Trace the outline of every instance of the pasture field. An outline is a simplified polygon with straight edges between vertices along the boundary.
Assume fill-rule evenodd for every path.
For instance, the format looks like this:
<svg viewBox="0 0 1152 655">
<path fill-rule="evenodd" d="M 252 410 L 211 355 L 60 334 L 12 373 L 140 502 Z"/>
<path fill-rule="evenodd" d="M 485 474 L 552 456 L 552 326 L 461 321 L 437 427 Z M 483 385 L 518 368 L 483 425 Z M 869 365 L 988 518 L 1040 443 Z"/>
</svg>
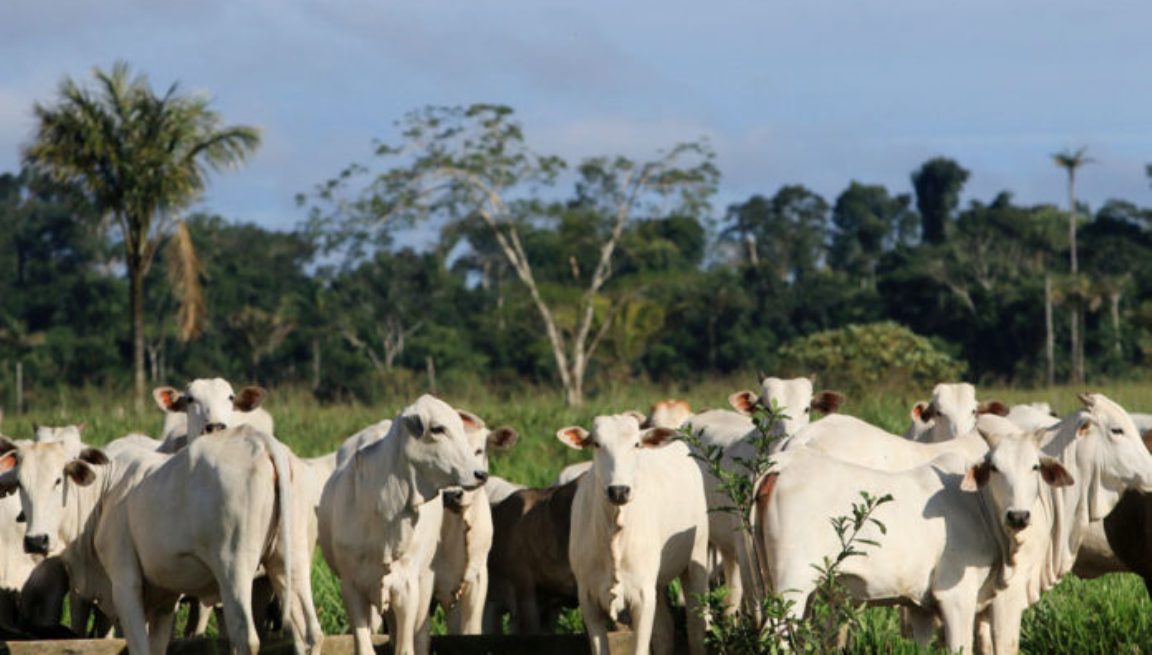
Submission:
<svg viewBox="0 0 1152 655">
<path fill-rule="evenodd" d="M 504 396 L 482 387 L 448 390 L 441 394 L 450 404 L 476 412 L 492 426 L 511 425 L 521 436 L 513 450 L 491 456 L 491 473 L 523 484 L 541 486 L 548 484 L 565 465 L 582 459 L 583 454 L 560 445 L 553 434 L 560 427 L 573 424 L 588 425 L 594 415 L 631 409 L 646 410 L 653 400 L 672 397 L 687 399 L 695 409 L 728 407 L 727 396 L 735 390 L 757 387 L 754 374 L 728 379 L 714 379 L 679 387 L 633 384 L 600 390 L 583 408 L 567 408 L 553 389 L 526 389 Z M 1030 653 L 1152 653 L 1152 608 L 1141 580 L 1132 574 L 1117 574 L 1086 582 L 1070 576 L 1025 614 L 1021 650 Z M 278 436 L 301 456 L 315 456 L 332 450 L 347 436 L 370 423 L 389 418 L 419 394 L 419 389 L 372 404 L 321 405 L 305 392 L 273 388 L 264 406 L 275 416 Z M 85 422 L 85 441 L 98 445 L 132 431 L 157 434 L 163 418 L 150 402 L 145 414 L 134 413 L 126 395 L 96 390 L 61 390 L 53 393 L 50 403 L 45 394 L 25 416 L 5 416 L 2 433 L 15 437 L 30 437 L 33 424 L 52 425 Z M 930 389 L 873 391 L 865 395 L 850 394 L 842 410 L 900 434 L 906 429 L 911 402 L 928 396 Z M 853 636 L 853 653 L 918 653 L 914 644 L 901 638 L 895 609 L 869 609 L 863 629 Z M 341 633 L 346 627 L 338 583 L 317 552 L 313 575 L 318 613 L 326 633 Z M 1048 390 L 979 388 L 980 399 L 999 399 L 1011 403 L 1046 399 L 1060 415 L 1077 408 L 1076 393 L 1087 389 L 1060 387 Z M 1091 390 L 1103 392 L 1131 411 L 1152 410 L 1152 383 L 1111 383 L 1091 386 Z M 572 631 L 580 628 L 574 615 L 562 623 Z"/>
</svg>

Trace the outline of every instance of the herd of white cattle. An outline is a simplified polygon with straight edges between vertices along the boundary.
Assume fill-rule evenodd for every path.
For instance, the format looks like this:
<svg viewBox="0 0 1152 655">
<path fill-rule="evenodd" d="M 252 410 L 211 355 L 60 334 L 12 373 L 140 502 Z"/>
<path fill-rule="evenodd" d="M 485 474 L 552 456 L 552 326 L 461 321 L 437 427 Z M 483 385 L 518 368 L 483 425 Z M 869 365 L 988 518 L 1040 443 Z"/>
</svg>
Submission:
<svg viewBox="0 0 1152 655">
<path fill-rule="evenodd" d="M 511 448 L 518 434 L 425 394 L 393 418 L 364 428 L 327 456 L 302 460 L 274 436 L 273 418 L 259 406 L 265 392 L 253 386 L 236 393 L 225 380 L 195 380 L 183 390 L 156 388 L 154 398 L 166 414 L 161 439 L 131 433 L 99 449 L 84 445 L 80 427 L 38 428 L 32 440 L 0 439 L 0 588 L 0 629 L 13 632 L 59 624 L 65 595 L 71 594 L 72 631 L 88 633 L 89 611 L 99 615 L 93 629 L 106 636 L 118 624 L 131 653 L 164 653 L 172 637 L 176 604 L 185 596 L 204 609 L 195 629 L 202 630 L 214 605 L 235 653 L 256 653 L 271 594 L 299 652 L 318 653 L 323 638 L 313 602 L 309 571 L 317 542 L 339 583 L 358 654 L 372 654 L 371 636 L 385 619 L 396 653 L 428 653 L 430 606 L 443 605 L 453 634 L 499 631 L 505 613 L 514 632 L 533 633 L 554 627 L 560 606 L 576 601 L 580 607 L 594 653 L 608 653 L 607 633 L 612 623 L 630 623 L 637 652 L 671 653 L 675 634 L 667 585 L 679 579 L 686 608 L 689 651 L 701 655 L 707 623 L 699 599 L 721 572 L 728 590 L 728 608 L 757 606 L 760 579 L 792 601 L 796 617 L 804 615 L 815 587 L 815 567 L 842 547 L 828 519 L 850 513 L 860 491 L 893 497 L 874 512 L 886 533 L 870 523 L 859 536 L 877 543 L 844 563 L 842 582 L 860 601 L 903 604 L 908 629 L 923 644 L 941 632 L 950 650 L 1016 653 L 1022 612 L 1083 559 L 1113 561 L 1101 524 L 1126 491 L 1152 491 L 1152 457 L 1141 435 L 1152 417 L 1130 414 L 1102 394 L 1081 394 L 1082 408 L 1060 420 L 1044 403 L 1014 406 L 979 401 L 971 384 L 942 384 L 912 409 L 910 430 L 901 437 L 836 410 L 843 398 L 834 392 L 814 392 L 811 379 L 762 378 L 760 391 L 732 394 L 733 410 L 692 411 L 684 401 L 659 401 L 646 416 L 632 410 L 557 430 L 556 437 L 568 447 L 592 451 L 592 460 L 566 468 L 554 487 L 531 489 L 488 475 L 487 450 Z M 774 424 L 775 467 L 756 481 L 751 535 L 742 528 L 717 480 L 676 435 L 687 424 L 703 443 L 722 447 L 726 464 L 738 471 L 759 433 L 749 414 L 776 405 L 786 418 Z M 710 571 L 709 548 L 720 557 L 719 571 Z"/>
</svg>

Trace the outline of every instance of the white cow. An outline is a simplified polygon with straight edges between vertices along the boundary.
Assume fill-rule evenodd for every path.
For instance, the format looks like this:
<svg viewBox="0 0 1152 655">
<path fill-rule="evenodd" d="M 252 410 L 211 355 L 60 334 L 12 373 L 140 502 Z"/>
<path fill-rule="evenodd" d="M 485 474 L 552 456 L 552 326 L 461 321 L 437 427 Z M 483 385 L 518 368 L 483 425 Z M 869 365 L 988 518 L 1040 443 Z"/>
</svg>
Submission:
<svg viewBox="0 0 1152 655">
<path fill-rule="evenodd" d="M 237 395 L 230 384 L 222 378 L 193 380 L 182 393 L 171 387 L 159 387 L 153 390 L 153 399 L 166 414 L 161 438 L 164 443 L 163 452 L 174 452 L 190 441 L 206 433 L 243 424 L 249 425 L 269 435 L 275 435 L 272 416 L 259 406 L 267 393 L 263 388 L 255 386 L 244 387 Z"/>
<path fill-rule="evenodd" d="M 573 448 L 595 447 L 593 469 L 579 480 L 572 508 L 569 557 L 577 583 L 580 606 L 594 654 L 608 654 L 607 621 L 621 621 L 626 609 L 631 615 L 634 643 L 630 653 L 648 653 L 651 642 L 659 653 L 670 653 L 672 630 L 664 588 L 675 578 L 679 578 L 687 603 L 689 650 L 695 655 L 702 655 L 706 621 L 699 611 L 698 597 L 707 591 L 707 544 L 708 518 L 701 474 L 684 444 L 672 441 L 675 431 L 658 427 L 642 431 L 634 415 L 598 416 L 594 421 L 592 434 L 580 427 L 566 427 L 557 432 L 558 440 Z"/>
<path fill-rule="evenodd" d="M 1080 394 L 1084 408 L 1045 431 L 1042 449 L 1045 454 L 1059 459 L 1077 480 L 1076 485 L 1042 494 L 1042 512 L 1032 524 L 1038 534 L 1029 536 L 1017 559 L 1017 574 L 997 596 L 989 612 L 996 653 L 1015 653 L 1018 649 L 1020 617 L 1027 606 L 1037 601 L 1042 592 L 1052 587 L 1070 571 L 1093 523 L 1101 522 L 1116 506 L 1124 491 L 1152 492 L 1152 457 L 1126 411 L 1102 394 Z"/>
<path fill-rule="evenodd" d="M 1074 487 L 1042 495 L 1045 520 L 1034 529 L 1049 531 L 1030 541 L 1019 557 L 1023 563 L 1017 569 L 1032 572 L 1015 577 L 1012 583 L 1023 587 L 997 596 L 990 614 L 980 620 L 991 624 L 997 652 L 1016 652 L 1019 628 L 1019 614 L 1039 597 L 1040 592 L 1054 585 L 1072 566 L 1085 539 L 1089 539 L 1095 524 L 1109 514 L 1125 489 L 1145 490 L 1152 481 L 1152 458 L 1125 410 L 1101 394 L 1081 394 L 1084 409 L 1043 430 L 1042 451 L 1061 462 L 1079 482 Z M 951 441 L 920 445 L 891 435 L 882 438 L 868 432 L 827 434 L 805 441 L 807 447 L 848 462 L 876 469 L 898 471 L 921 465 L 949 451 L 969 460 L 983 455 L 981 440 L 974 432 Z M 1001 431 L 1010 430 L 1011 422 L 994 415 L 981 416 L 980 425 Z M 814 424 L 808 431 L 817 432 Z"/>
<path fill-rule="evenodd" d="M 1059 422 L 1060 418 L 1053 413 L 1050 405 L 1046 402 L 1032 402 L 1034 403 L 1012 405 L 1005 417 L 1025 431 L 1030 431 L 1051 426 Z"/>
<path fill-rule="evenodd" d="M 699 413 L 684 420 L 705 446 L 719 446 L 724 448 L 724 461 L 729 467 L 740 468 L 736 460 L 750 458 L 754 449 L 752 440 L 760 436 L 751 416 L 757 409 L 775 407 L 783 417 L 769 429 L 774 439 L 770 450 L 777 451 L 794 434 L 811 424 L 815 425 L 839 416 L 835 413 L 844 401 L 844 395 L 831 391 L 814 392 L 813 381 L 810 377 L 784 379 L 762 375 L 760 394 L 745 390 L 731 394 L 728 400 L 736 411 L 712 410 Z M 711 544 L 719 555 L 728 591 L 729 608 L 734 611 L 744 600 L 745 588 L 755 589 L 744 582 L 752 576 L 751 559 L 748 555 L 750 545 L 737 517 L 723 508 L 731 506 L 731 501 L 711 472 L 702 467 L 709 511 L 709 532 Z M 816 423 L 811 421 L 813 410 L 828 415 Z"/>
<path fill-rule="evenodd" d="M 785 452 L 803 448 L 815 450 L 838 459 L 874 469 L 896 471 L 922 465 L 945 453 L 958 452 L 970 460 L 978 459 L 987 449 L 986 441 L 974 430 L 952 440 L 936 442 L 920 442 L 895 435 L 855 417 L 844 415 L 833 415 L 807 426 L 788 440 L 784 447 Z M 996 415 L 985 420 L 1007 421 Z"/>
<path fill-rule="evenodd" d="M 336 452 L 335 464 L 337 468 L 341 466 L 350 459 L 359 449 L 376 442 L 385 437 L 389 432 L 392 426 L 392 419 L 386 419 L 368 426 L 345 439 Z"/>
<path fill-rule="evenodd" d="M 323 490 L 320 509 L 320 543 L 325 559 L 341 581 L 341 591 L 359 655 L 372 655 L 371 626 L 375 613 L 386 612 L 396 655 L 428 652 L 427 619 L 433 589 L 432 562 L 441 527 L 444 508 L 438 492 L 447 487 L 477 488 L 487 479 L 487 472 L 465 434 L 465 417 L 439 399 L 425 394 L 396 417 L 387 436 L 358 450 L 334 472 Z"/>
<path fill-rule="evenodd" d="M 974 430 L 978 416 L 985 414 L 1007 416 L 1008 408 L 1000 401 L 977 402 L 975 387 L 968 383 L 941 383 L 934 387 L 932 398 L 928 403 L 919 402 L 912 408 L 910 425 L 905 435 L 909 439 L 926 442 L 934 442 L 943 441 L 967 434 Z"/>
<path fill-rule="evenodd" d="M 491 510 L 486 491 L 490 478 L 483 485 L 473 490 L 450 488 L 441 492 L 445 508 L 439 542 L 433 562 L 435 580 L 434 597 L 445 609 L 448 634 L 480 634 L 488 585 L 487 561 L 493 538 L 493 526 Z M 515 430 L 506 426 L 491 431 L 480 418 L 462 410 L 461 415 L 469 417 L 465 424 L 468 440 L 486 471 L 488 466 L 488 449 L 506 450 L 514 445 L 518 436 Z"/>
<path fill-rule="evenodd" d="M 231 645 L 239 653 L 255 653 L 259 646 L 251 610 L 251 584 L 258 566 L 263 565 L 284 603 L 285 623 L 291 627 L 300 648 L 317 653 L 323 636 L 311 600 L 310 553 L 303 549 L 302 527 L 292 520 L 300 515 L 292 494 L 293 472 L 286 447 L 265 434 L 244 426 L 204 435 L 174 456 L 127 447 L 112 461 L 101 451 L 64 442 L 18 446 L 0 441 L 0 450 L 16 463 L 0 480 L 0 486 L 10 491 L 18 485 L 28 527 L 24 545 L 29 552 L 61 556 L 74 586 L 87 597 L 96 599 L 110 617 L 119 619 L 131 653 L 164 652 L 170 637 L 176 601 L 182 593 L 223 600 Z M 278 535 L 270 546 L 269 534 Z"/>
<path fill-rule="evenodd" d="M 527 487 L 498 476 L 490 476 L 484 485 L 486 493 L 490 506 L 496 506 L 515 492 Z"/>
<path fill-rule="evenodd" d="M 1039 505 L 1041 480 L 1055 486 L 1069 486 L 1073 480 L 1060 463 L 1040 455 L 1038 435 L 988 433 L 984 435 L 991 449 L 976 465 L 955 453 L 947 454 L 926 465 L 900 472 L 878 471 L 839 460 L 803 447 L 780 454 L 779 469 L 759 481 L 755 517 L 772 587 L 793 603 L 792 612 L 802 616 L 816 587 L 816 567 L 841 551 L 841 543 L 829 524 L 829 517 L 850 515 L 862 489 L 877 496 L 892 495 L 893 501 L 879 505 L 872 516 L 887 527 L 886 533 L 869 522 L 858 536 L 878 543 L 867 547 L 865 556 L 846 558 L 841 565 L 841 580 L 853 597 L 866 601 L 909 605 L 915 637 L 926 645 L 933 635 L 933 618 L 942 618 L 949 651 L 971 652 L 975 613 L 1011 580 L 1021 534 Z"/>
</svg>

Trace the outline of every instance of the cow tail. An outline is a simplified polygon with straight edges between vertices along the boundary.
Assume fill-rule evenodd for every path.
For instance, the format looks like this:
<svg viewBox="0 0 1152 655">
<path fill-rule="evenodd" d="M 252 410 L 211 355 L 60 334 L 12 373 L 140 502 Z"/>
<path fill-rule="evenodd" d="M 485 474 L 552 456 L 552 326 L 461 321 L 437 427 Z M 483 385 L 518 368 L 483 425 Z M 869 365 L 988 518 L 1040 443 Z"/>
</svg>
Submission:
<svg viewBox="0 0 1152 655">
<path fill-rule="evenodd" d="M 293 576 L 293 523 L 294 515 L 291 491 L 292 466 L 287 447 L 272 436 L 263 433 L 275 471 L 277 504 L 279 516 L 278 527 L 282 556 L 284 560 L 284 572 L 286 579 L 285 597 L 280 599 L 281 603 L 283 625 L 291 629 L 292 606 L 295 599 L 295 582 Z"/>
</svg>

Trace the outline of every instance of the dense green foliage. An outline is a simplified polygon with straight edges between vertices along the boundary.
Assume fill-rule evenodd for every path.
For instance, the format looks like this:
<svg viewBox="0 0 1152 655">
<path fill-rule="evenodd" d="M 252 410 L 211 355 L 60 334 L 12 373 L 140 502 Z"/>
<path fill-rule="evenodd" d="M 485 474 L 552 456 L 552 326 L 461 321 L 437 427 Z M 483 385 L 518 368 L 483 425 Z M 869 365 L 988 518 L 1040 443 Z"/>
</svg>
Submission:
<svg viewBox="0 0 1152 655">
<path fill-rule="evenodd" d="M 704 156 L 693 168 L 674 168 L 666 153 L 647 163 L 606 156 L 568 167 L 562 159 L 535 155 L 508 108 L 484 106 L 463 111 L 417 112 L 407 120 L 480 120 L 490 140 L 462 143 L 459 131 L 404 133 L 402 137 L 440 139 L 416 161 L 391 146 L 379 148 L 381 173 L 366 180 L 367 167 L 354 167 L 300 199 L 310 212 L 298 231 L 276 231 L 206 213 L 186 217 L 199 260 L 205 315 L 200 338 L 186 342 L 179 337 L 179 297 L 165 274 L 174 249 L 158 247 L 145 287 L 145 351 L 150 383 L 177 383 L 203 374 L 308 389 L 320 400 L 379 401 L 402 391 L 486 386 L 510 397 L 526 386 L 561 388 L 556 342 L 573 354 L 579 332 L 586 330 L 588 395 L 595 396 L 640 379 L 669 383 L 754 369 L 843 371 L 837 358 L 815 357 L 805 336 L 889 321 L 929 340 L 943 363 L 951 356 L 969 380 L 1031 383 L 1044 379 L 1045 277 L 1053 283 L 1056 379 L 1069 376 L 1069 311 L 1083 308 L 1089 378 L 1134 378 L 1152 352 L 1152 210 L 1120 199 L 1092 211 L 1081 206 L 1079 277 L 1068 276 L 1068 214 L 1051 205 L 1019 206 L 1008 193 L 958 206 L 968 172 L 947 158 L 932 158 L 911 175 L 915 195 L 855 181 L 832 200 L 794 183 L 732 205 L 722 215 L 710 210 L 709 196 L 722 186 L 702 146 L 673 151 Z M 0 404 L 12 408 L 20 363 L 27 407 L 35 410 L 49 391 L 63 386 L 128 388 L 132 350 L 125 252 L 119 233 L 107 231 L 90 193 L 30 170 L 0 175 Z M 407 195 L 417 175 L 447 162 L 486 177 L 505 194 L 502 220 L 487 224 L 462 190 L 425 206 Z M 662 171 L 647 201 L 621 205 L 622 181 L 645 170 Z M 510 243 L 523 255 L 538 291 L 538 299 L 504 249 Z M 932 365 L 908 378 L 917 382 L 956 376 L 958 369 Z M 863 358 L 845 384 L 871 384 Z M 874 363 L 887 367 L 894 357 L 921 357 L 894 347 Z M 621 232 L 605 268 L 603 246 L 618 224 Z M 550 337 L 541 307 L 548 307 L 558 336 Z M 601 286 L 591 289 L 588 277 L 607 270 Z M 682 194 L 669 204 L 658 201 L 671 188 Z M 422 247 L 411 247 L 411 226 L 421 235 Z M 626 221 L 614 222 L 613 207 L 626 213 Z"/>
<path fill-rule="evenodd" d="M 929 388 L 938 380 L 960 379 L 965 367 L 945 353 L 940 352 L 926 339 L 893 322 L 847 326 L 843 328 L 823 331 L 795 339 L 781 348 L 780 353 L 784 370 L 822 372 L 822 383 L 850 390 L 885 388 Z"/>
</svg>

